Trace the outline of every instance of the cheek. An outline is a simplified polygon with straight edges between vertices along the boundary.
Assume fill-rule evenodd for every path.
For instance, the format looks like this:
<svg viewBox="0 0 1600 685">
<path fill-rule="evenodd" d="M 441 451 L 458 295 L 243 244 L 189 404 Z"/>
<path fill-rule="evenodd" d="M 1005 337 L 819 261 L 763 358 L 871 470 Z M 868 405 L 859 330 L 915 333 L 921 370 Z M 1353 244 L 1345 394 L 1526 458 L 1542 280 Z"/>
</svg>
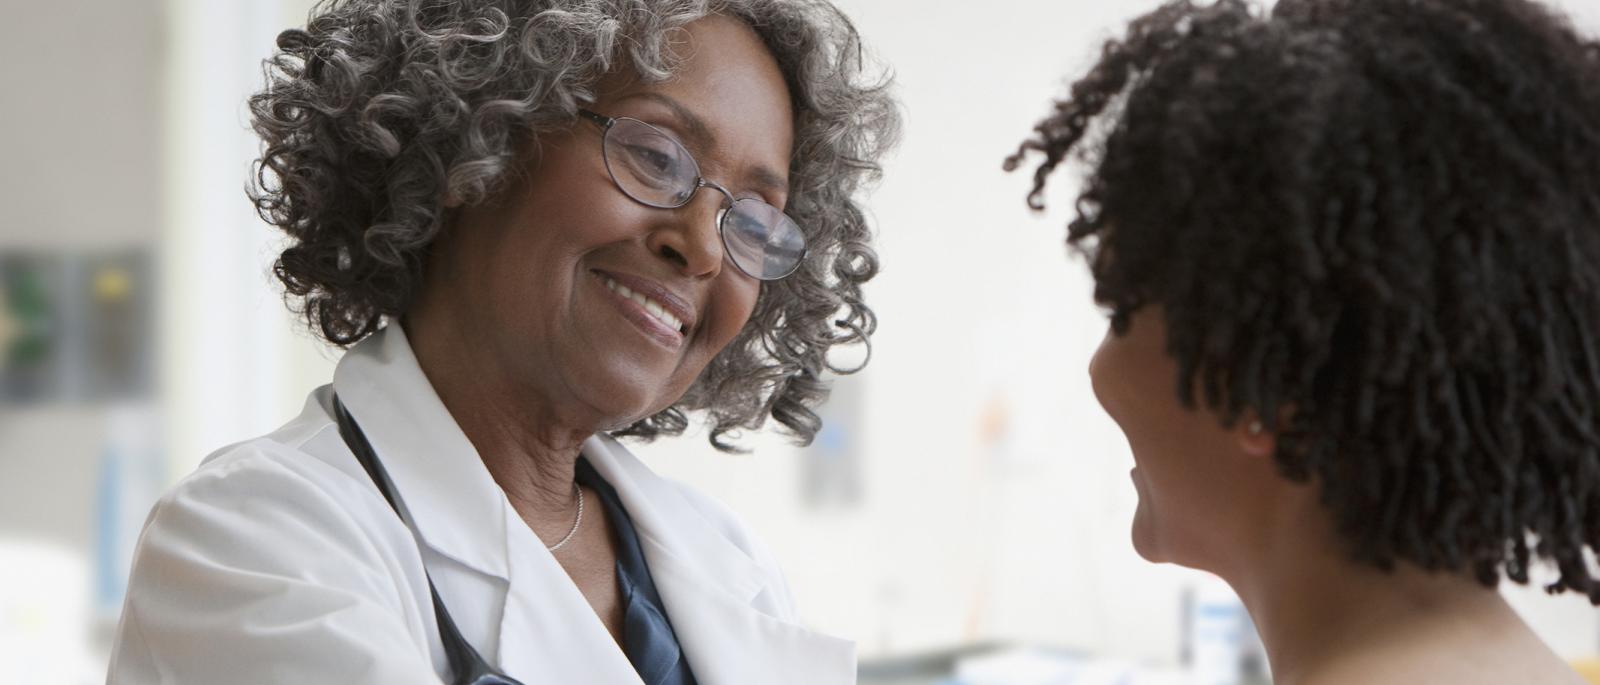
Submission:
<svg viewBox="0 0 1600 685">
<path fill-rule="evenodd" d="M 671 400 L 652 411 L 657 411 L 674 402 L 696 382 L 711 361 L 735 338 L 748 322 L 760 291 L 759 281 L 748 284 L 718 284 L 718 288 L 708 302 L 708 310 L 702 313 L 705 319 L 673 374 Z"/>
<path fill-rule="evenodd" d="M 1119 341 L 1108 334 L 1090 359 L 1088 370 L 1091 389 L 1097 401 L 1109 417 L 1133 440 L 1137 422 L 1129 423 L 1134 417 L 1126 416 L 1129 406 L 1136 409 L 1141 403 L 1128 401 L 1131 389 Z"/>
<path fill-rule="evenodd" d="M 744 327 L 753 313 L 761 288 L 760 282 L 740 275 L 727 274 L 721 277 L 724 282 L 719 283 L 712 301 L 712 318 L 704 332 L 707 345 L 712 348 L 709 352 L 714 355 L 730 342 Z M 729 265 L 728 269 L 735 268 Z"/>
</svg>

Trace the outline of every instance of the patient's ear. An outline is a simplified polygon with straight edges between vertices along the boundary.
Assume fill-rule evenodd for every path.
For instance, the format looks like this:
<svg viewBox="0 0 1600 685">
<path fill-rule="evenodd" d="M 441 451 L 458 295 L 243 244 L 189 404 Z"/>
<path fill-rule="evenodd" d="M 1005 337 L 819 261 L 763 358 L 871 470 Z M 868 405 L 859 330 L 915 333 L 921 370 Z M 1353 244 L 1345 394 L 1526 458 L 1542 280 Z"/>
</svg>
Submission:
<svg viewBox="0 0 1600 685">
<path fill-rule="evenodd" d="M 1276 451 L 1276 436 L 1267 430 L 1261 420 L 1254 413 L 1243 416 L 1233 427 L 1236 442 L 1242 452 L 1248 456 L 1253 457 L 1270 459 Z"/>
</svg>

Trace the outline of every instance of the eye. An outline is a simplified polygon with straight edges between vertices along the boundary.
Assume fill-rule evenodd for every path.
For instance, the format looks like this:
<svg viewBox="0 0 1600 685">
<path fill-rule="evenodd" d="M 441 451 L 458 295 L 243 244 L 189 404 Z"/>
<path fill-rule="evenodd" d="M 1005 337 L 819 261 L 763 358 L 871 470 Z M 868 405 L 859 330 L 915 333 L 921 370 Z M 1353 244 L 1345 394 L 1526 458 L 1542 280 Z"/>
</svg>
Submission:
<svg viewBox="0 0 1600 685">
<path fill-rule="evenodd" d="M 638 184 L 657 191 L 665 191 L 677 195 L 692 191 L 693 181 L 697 175 L 696 166 L 686 150 L 675 141 L 660 132 L 645 125 L 628 122 L 625 127 L 617 130 L 611 154 Z"/>
<path fill-rule="evenodd" d="M 754 245 L 759 245 L 765 242 L 768 236 L 765 224 L 758 219 L 742 212 L 737 212 L 732 215 L 733 222 L 731 227 L 734 232 L 739 235 L 744 242 Z"/>
<path fill-rule="evenodd" d="M 624 147 L 627 163 L 636 178 L 647 185 L 661 189 L 669 189 L 680 192 L 684 179 L 692 177 L 688 166 L 673 148 L 646 144 L 629 144 Z"/>
<path fill-rule="evenodd" d="M 671 177 L 678 166 L 677 161 L 669 150 L 664 150 L 641 144 L 633 144 L 626 147 L 628 152 L 635 164 L 635 168 L 653 176 Z"/>
</svg>

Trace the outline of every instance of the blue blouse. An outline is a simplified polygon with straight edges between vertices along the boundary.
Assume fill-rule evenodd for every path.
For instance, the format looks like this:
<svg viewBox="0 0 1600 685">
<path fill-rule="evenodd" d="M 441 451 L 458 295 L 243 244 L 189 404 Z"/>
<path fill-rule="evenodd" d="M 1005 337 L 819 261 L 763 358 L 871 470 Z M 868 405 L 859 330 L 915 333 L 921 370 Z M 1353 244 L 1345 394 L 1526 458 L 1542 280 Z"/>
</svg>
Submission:
<svg viewBox="0 0 1600 685">
<path fill-rule="evenodd" d="M 598 493 L 612 524 L 617 551 L 616 573 L 625 611 L 622 646 L 627 657 L 646 685 L 695 685 L 696 681 L 684 656 L 648 569 L 636 531 L 616 492 L 584 458 L 580 457 L 576 465 L 576 481 Z"/>
</svg>

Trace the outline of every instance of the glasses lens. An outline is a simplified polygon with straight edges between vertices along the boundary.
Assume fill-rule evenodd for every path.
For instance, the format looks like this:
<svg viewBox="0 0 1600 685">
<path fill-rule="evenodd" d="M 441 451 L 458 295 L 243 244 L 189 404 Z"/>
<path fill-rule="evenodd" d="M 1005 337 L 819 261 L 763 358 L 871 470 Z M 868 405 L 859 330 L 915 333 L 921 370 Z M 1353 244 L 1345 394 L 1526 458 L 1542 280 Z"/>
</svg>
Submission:
<svg viewBox="0 0 1600 685">
<path fill-rule="evenodd" d="M 761 280 L 776 280 L 787 276 L 797 268 L 806 251 L 805 241 L 799 226 L 791 219 L 776 208 L 758 200 L 742 199 L 735 202 L 722 218 L 721 231 L 725 247 L 733 263 L 747 274 Z"/>
<path fill-rule="evenodd" d="M 636 120 L 619 118 L 607 131 L 604 144 L 607 167 L 614 180 L 624 192 L 637 201 L 660 208 L 674 208 L 684 205 L 694 193 L 699 173 L 696 163 L 684 147 L 660 130 Z"/>
</svg>

